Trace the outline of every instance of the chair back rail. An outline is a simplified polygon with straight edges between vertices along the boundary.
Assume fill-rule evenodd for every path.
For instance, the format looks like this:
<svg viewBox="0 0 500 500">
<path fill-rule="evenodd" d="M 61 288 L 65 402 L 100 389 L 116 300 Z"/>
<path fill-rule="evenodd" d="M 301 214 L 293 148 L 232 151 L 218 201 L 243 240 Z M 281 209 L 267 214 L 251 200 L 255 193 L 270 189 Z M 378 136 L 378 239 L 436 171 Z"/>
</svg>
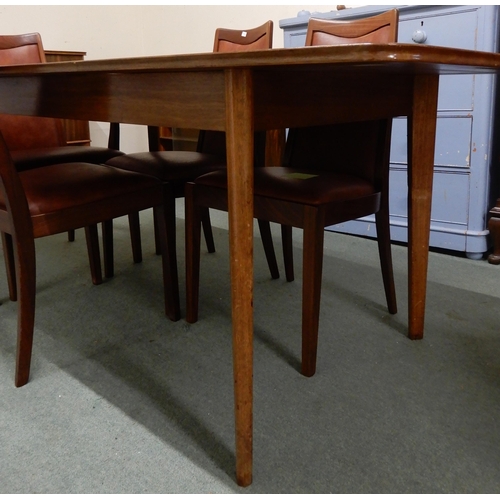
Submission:
<svg viewBox="0 0 500 500">
<path fill-rule="evenodd" d="M 240 30 L 221 28 L 216 29 L 213 52 L 241 52 L 246 51 L 271 49 L 273 40 L 273 22 L 270 20 L 260 26 L 249 30 Z M 226 149 L 226 137 L 224 132 L 207 131 L 201 131 L 198 139 L 197 151 L 209 154 L 225 155 Z M 256 138 L 255 157 L 255 164 L 260 166 L 264 165 L 265 159 L 265 134 L 257 134 Z"/>
<path fill-rule="evenodd" d="M 311 18 L 307 29 L 305 46 L 328 45 L 333 45 L 353 43 L 389 43 L 397 41 L 399 13 L 397 9 L 394 9 L 371 17 L 350 21 L 330 20 L 326 20 Z"/>
</svg>

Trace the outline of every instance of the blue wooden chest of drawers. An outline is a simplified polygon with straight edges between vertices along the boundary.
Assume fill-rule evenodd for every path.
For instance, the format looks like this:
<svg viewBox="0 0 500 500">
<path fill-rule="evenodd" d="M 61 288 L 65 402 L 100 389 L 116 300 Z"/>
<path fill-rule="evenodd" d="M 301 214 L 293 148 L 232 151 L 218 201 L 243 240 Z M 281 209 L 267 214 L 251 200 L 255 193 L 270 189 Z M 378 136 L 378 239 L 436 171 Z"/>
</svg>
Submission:
<svg viewBox="0 0 500 500">
<path fill-rule="evenodd" d="M 499 195 L 500 153 L 494 140 L 496 136 L 495 128 L 499 109 L 496 77 L 491 75 L 441 77 L 439 94 L 430 246 L 463 252 L 470 258 L 482 258 L 489 246 L 487 223 L 488 210 Z M 400 16 L 398 41 L 402 43 L 416 43 L 499 52 L 499 6 L 431 6 L 399 6 Z M 391 238 L 395 241 L 407 241 L 407 233 L 406 118 L 395 118 L 393 124 L 391 155 L 390 192 Z M 393 6 L 369 6 L 358 8 L 312 14 L 303 11 L 295 18 L 280 20 L 280 26 L 284 31 L 285 47 L 304 46 L 308 20 L 311 16 L 326 19 L 345 19 L 370 16 L 395 7 Z M 374 217 L 368 217 L 329 228 L 334 230 L 367 236 L 375 236 Z"/>
</svg>

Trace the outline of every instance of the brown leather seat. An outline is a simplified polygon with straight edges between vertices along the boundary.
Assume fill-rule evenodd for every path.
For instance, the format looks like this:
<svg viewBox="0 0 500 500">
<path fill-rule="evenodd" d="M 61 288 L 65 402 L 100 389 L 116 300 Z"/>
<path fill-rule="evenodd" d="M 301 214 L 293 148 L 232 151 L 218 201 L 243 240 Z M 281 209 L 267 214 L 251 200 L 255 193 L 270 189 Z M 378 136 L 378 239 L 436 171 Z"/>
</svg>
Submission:
<svg viewBox="0 0 500 500">
<path fill-rule="evenodd" d="M 169 182 L 172 187 L 175 198 L 184 196 L 184 187 L 185 183 L 199 176 L 212 171 L 225 168 L 226 162 L 224 157 L 205 153 L 181 151 L 162 151 L 160 152 L 148 152 L 128 154 L 108 161 L 108 165 L 134 172 L 139 172 L 156 177 L 164 182 Z"/>
<path fill-rule="evenodd" d="M 381 266 L 388 308 L 392 314 L 397 311 L 391 256 L 388 201 L 388 185 L 391 120 L 382 120 L 295 129 L 289 130 L 283 167 L 266 167 L 254 169 L 254 217 L 261 219 L 303 229 L 302 356 L 302 374 L 310 376 L 315 374 L 321 292 L 324 228 L 336 224 L 375 213 Z M 186 266 L 187 322 L 196 322 L 198 315 L 199 264 L 200 260 L 199 229 L 200 208 L 211 207 L 227 211 L 227 178 L 225 170 L 206 174 L 186 186 L 186 227 L 192 230 L 186 233 Z M 310 44 L 367 41 L 389 42 L 397 40 L 398 11 L 394 10 L 371 18 L 348 21 L 318 21 L 310 19 L 306 41 Z M 290 244 L 290 238 L 283 243 Z"/>
<path fill-rule="evenodd" d="M 158 187 L 158 180 L 152 177 L 101 165 L 74 162 L 70 164 L 57 164 L 18 173 L 27 200 L 30 213 L 32 217 L 43 215 L 47 217 L 52 213 L 59 217 L 67 210 L 77 208 L 128 194 L 133 195 L 146 189 Z M 0 210 L 6 210 L 5 199 L 0 191 Z"/>
<path fill-rule="evenodd" d="M 301 169 L 282 167 L 263 167 L 254 169 L 255 195 L 265 197 L 284 200 L 294 203 L 316 206 L 328 203 L 334 198 L 339 201 L 373 195 L 376 191 L 372 182 L 353 175 L 338 173 L 333 173 L 311 169 Z M 218 188 L 225 188 L 227 184 L 227 171 L 220 171 L 201 176 L 196 179 L 195 183 Z"/>
<path fill-rule="evenodd" d="M 65 146 L 61 147 L 51 147 L 21 150 L 11 150 L 11 156 L 18 171 L 22 171 L 49 165 L 56 163 L 70 163 L 75 161 L 88 163 L 101 164 L 105 163 L 112 158 L 124 154 L 119 151 L 113 149 L 101 147 L 77 146 Z"/>
</svg>

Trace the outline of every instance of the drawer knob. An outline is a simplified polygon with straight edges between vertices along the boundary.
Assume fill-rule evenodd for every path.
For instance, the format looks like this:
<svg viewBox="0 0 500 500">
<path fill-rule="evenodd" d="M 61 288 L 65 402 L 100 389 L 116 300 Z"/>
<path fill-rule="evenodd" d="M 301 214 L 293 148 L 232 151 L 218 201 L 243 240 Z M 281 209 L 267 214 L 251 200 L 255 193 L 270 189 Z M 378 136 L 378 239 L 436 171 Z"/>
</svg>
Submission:
<svg viewBox="0 0 500 500">
<path fill-rule="evenodd" d="M 415 30 L 412 35 L 412 40 L 416 43 L 423 43 L 427 40 L 427 36 L 424 30 Z"/>
</svg>

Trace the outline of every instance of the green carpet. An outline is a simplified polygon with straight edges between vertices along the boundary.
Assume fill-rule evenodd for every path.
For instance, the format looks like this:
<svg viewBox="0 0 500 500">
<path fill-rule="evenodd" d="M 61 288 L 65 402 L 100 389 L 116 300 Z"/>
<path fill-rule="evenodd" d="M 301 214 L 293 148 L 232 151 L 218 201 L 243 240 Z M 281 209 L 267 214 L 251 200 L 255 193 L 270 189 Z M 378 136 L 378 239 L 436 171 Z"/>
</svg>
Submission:
<svg viewBox="0 0 500 500">
<path fill-rule="evenodd" d="M 270 279 L 259 239 L 255 240 L 254 483 L 244 490 L 235 484 L 234 426 L 227 231 L 225 214 L 214 214 L 217 254 L 203 254 L 199 322 L 190 326 L 182 319 L 174 324 L 163 316 L 161 259 L 153 254 L 151 213 L 142 214 L 144 261 L 133 265 L 126 218 L 115 222 L 115 277 L 96 287 L 91 284 L 83 231 L 77 231 L 77 241 L 68 243 L 65 234 L 37 240 L 37 305 L 31 381 L 23 388 L 13 387 L 17 305 L 9 302 L 4 270 L 1 265 L 0 312 L 0 493 L 500 493 L 500 269 L 485 262 L 432 252 L 430 256 L 425 338 L 420 341 L 407 340 L 407 254 L 405 246 L 393 245 L 399 313 L 391 317 L 386 309 L 375 241 L 327 232 L 326 237 L 317 374 L 309 380 L 300 375 L 301 231 L 295 232 L 296 282 Z M 182 307 L 184 303 L 183 218 L 180 209 L 178 246 Z"/>
</svg>

